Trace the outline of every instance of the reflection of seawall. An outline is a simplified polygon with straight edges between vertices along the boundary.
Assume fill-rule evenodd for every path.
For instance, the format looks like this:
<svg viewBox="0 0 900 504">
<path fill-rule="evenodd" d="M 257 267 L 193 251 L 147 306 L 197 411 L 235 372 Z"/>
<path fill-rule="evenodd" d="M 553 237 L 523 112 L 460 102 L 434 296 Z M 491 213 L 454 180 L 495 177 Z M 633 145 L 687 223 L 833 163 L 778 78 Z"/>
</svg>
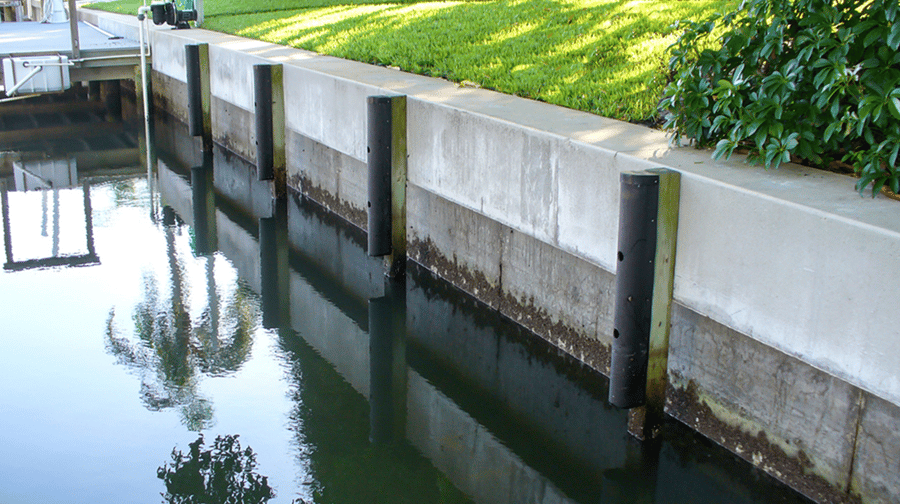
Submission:
<svg viewBox="0 0 900 504">
<path fill-rule="evenodd" d="M 409 375 L 407 434 L 410 441 L 420 451 L 459 488 L 479 503 L 513 504 L 526 503 L 544 503 L 549 504 L 573 502 L 542 475 L 527 465 L 488 430 L 477 422 L 415 371 L 410 370 Z"/>
<path fill-rule="evenodd" d="M 512 425 L 489 426 L 496 432 L 509 431 L 509 436 L 528 436 L 520 441 L 534 446 L 536 463 L 548 454 L 570 466 L 581 466 L 580 472 L 625 466 L 630 446 L 625 429 L 627 421 L 625 413 L 608 405 L 605 400 L 608 382 L 587 369 L 559 356 L 548 355 L 541 351 L 544 344 L 516 325 L 480 305 L 466 301 L 466 297 L 450 286 L 426 281 L 410 283 L 407 296 L 409 354 L 411 366 L 431 380 L 430 375 L 451 375 L 468 390 L 478 391 L 480 404 L 491 404 L 493 409 L 502 409 Z M 411 270 L 413 279 L 424 275 L 419 268 Z"/>
<path fill-rule="evenodd" d="M 367 309 L 368 296 L 382 293 L 381 261 L 368 258 L 358 230 L 328 222 L 332 217 L 295 199 L 289 199 L 288 209 L 291 246 L 296 250 L 291 259 L 290 280 L 290 309 L 291 327 L 341 374 L 360 395 L 369 398 L 370 363 Z M 533 502 L 516 498 L 517 492 L 530 492 L 555 488 L 542 474 L 529 466 L 444 395 L 438 410 L 428 406 L 438 392 L 414 371 L 409 372 L 416 381 L 408 403 L 408 432 L 418 449 L 430 457 L 429 449 L 421 435 L 451 417 L 463 420 L 444 434 L 467 439 L 474 431 L 480 434 L 471 440 L 479 445 L 478 454 L 491 453 L 492 473 L 511 471 L 503 478 L 509 488 L 495 489 L 476 474 L 447 474 L 458 488 L 473 491 L 477 502 Z M 234 264 L 239 274 L 254 290 L 259 291 L 259 250 L 255 230 L 245 228 L 253 220 L 232 218 L 231 211 L 216 210 L 219 249 Z M 191 215 L 190 188 L 185 177 L 172 171 L 166 163 L 160 163 L 160 187 L 163 200 L 183 215 Z M 432 462 L 441 469 L 454 457 L 468 454 L 444 454 Z M 216 164 L 216 176 L 228 168 Z M 464 458 L 451 463 L 458 465 L 468 464 Z M 508 496 L 496 501 L 498 491 Z M 220 193 L 218 200 L 231 199 Z"/>
<path fill-rule="evenodd" d="M 750 488 L 745 466 L 720 458 L 706 446 L 681 438 L 663 442 L 662 449 L 642 451 L 640 445 L 626 436 L 624 413 L 605 404 L 606 383 L 593 372 L 567 358 L 546 354 L 547 345 L 515 324 L 413 265 L 406 285 L 407 343 L 406 438 L 453 482 L 479 502 L 548 502 L 589 501 L 597 495 L 630 499 L 695 502 L 766 502 L 765 496 Z M 369 399 L 372 387 L 368 299 L 383 294 L 382 261 L 366 256 L 364 233 L 302 198 L 290 197 L 287 204 L 288 230 L 291 252 L 289 276 L 290 326 L 362 396 Z M 256 290 L 260 290 L 259 220 L 240 204 L 260 206 L 244 196 L 252 182 L 223 184 L 216 180 L 218 247 L 235 265 L 241 277 Z M 178 176 L 161 162 L 159 179 L 164 201 L 189 213 L 191 189 L 184 174 Z M 249 169 L 237 159 L 215 156 L 215 176 L 235 180 L 228 172 Z"/>
</svg>

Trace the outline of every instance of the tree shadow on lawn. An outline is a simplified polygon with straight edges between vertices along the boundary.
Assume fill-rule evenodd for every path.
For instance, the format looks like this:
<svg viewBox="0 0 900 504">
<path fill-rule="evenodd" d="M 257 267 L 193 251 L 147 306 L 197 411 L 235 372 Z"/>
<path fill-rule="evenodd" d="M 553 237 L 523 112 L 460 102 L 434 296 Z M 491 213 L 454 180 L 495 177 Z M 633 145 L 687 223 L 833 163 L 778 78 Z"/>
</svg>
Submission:
<svg viewBox="0 0 900 504">
<path fill-rule="evenodd" d="M 684 19 L 701 19 L 719 9 L 733 5 L 719 1 L 689 2 L 615 0 L 605 3 L 569 2 L 562 0 L 501 0 L 497 1 L 346 5 L 267 13 L 214 17 L 207 22 L 211 28 L 238 35 L 368 63 L 396 66 L 405 71 L 461 82 L 465 81 L 490 89 L 635 122 L 653 121 L 658 117 L 657 106 L 666 82 L 667 49 L 680 33 L 673 21 Z"/>
</svg>

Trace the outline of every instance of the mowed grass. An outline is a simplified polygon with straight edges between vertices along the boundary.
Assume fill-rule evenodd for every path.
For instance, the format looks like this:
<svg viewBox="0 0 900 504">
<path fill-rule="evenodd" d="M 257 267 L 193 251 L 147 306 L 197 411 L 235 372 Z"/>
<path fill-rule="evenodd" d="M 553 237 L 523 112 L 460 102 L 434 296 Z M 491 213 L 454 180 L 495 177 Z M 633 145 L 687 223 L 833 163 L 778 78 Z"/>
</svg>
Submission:
<svg viewBox="0 0 900 504">
<path fill-rule="evenodd" d="M 396 3 L 337 0 L 287 0 L 282 2 L 206 0 L 204 28 L 363 62 L 397 67 L 409 72 L 448 79 L 631 122 L 656 123 L 659 117 L 657 107 L 667 80 L 668 48 L 681 33 L 675 24 L 681 20 L 700 20 L 715 12 L 724 12 L 737 9 L 738 0 L 503 0 Z M 122 0 L 93 7 L 135 13 L 139 2 Z"/>
</svg>

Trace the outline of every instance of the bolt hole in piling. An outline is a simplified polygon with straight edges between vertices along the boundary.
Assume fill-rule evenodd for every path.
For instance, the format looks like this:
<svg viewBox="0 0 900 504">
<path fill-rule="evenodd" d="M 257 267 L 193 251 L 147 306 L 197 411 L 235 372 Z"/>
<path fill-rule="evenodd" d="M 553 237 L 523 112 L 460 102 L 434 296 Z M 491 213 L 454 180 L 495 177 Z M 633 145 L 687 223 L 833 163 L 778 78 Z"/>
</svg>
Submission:
<svg viewBox="0 0 900 504">
<path fill-rule="evenodd" d="M 616 329 L 614 329 L 613 334 L 614 338 L 616 338 L 616 340 L 619 336 L 619 331 Z"/>
<path fill-rule="evenodd" d="M 624 260 L 624 255 L 620 250 L 617 255 L 618 261 L 620 262 Z"/>
</svg>

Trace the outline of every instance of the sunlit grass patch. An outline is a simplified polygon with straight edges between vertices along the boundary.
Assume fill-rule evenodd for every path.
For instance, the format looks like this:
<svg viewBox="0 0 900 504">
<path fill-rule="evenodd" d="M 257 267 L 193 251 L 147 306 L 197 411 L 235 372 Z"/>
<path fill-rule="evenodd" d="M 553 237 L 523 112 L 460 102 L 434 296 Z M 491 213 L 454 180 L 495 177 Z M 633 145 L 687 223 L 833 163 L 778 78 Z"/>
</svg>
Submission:
<svg viewBox="0 0 900 504">
<path fill-rule="evenodd" d="M 716 11 L 735 10 L 737 0 L 505 0 L 389 3 L 369 0 L 290 0 L 282 2 L 207 0 L 205 28 L 363 62 L 399 67 L 405 71 L 444 78 L 457 82 L 468 81 L 484 87 L 615 118 L 637 122 L 655 122 L 658 116 L 657 108 L 666 80 L 667 48 L 679 35 L 673 23 L 685 19 L 699 20 Z M 119 5 L 129 0 L 120 0 L 102 7 Z"/>
</svg>

